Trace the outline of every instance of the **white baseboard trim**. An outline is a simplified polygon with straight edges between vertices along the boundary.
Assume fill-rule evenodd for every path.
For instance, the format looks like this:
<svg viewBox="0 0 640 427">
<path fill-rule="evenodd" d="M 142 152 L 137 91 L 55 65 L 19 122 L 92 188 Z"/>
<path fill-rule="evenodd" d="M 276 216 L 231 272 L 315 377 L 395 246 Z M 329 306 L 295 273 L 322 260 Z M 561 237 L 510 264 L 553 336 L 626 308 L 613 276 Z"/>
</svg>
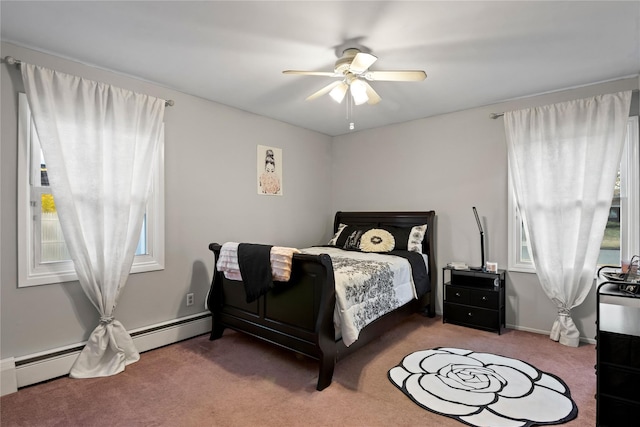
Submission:
<svg viewBox="0 0 640 427">
<path fill-rule="evenodd" d="M 523 327 L 515 325 L 509 324 L 506 325 L 507 329 L 508 328 L 522 331 L 535 333 L 550 336 L 551 332 L 552 331 L 548 331 L 531 328 Z M 590 344 L 596 344 L 596 340 L 594 339 L 590 339 L 586 337 L 580 337 L 580 342 L 582 342 Z"/>
<path fill-rule="evenodd" d="M 540 330 L 532 328 L 524 327 L 512 324 L 506 324 L 506 328 L 523 331 L 528 332 L 545 335 L 550 336 L 551 331 Z M 597 341 L 595 339 L 584 337 L 580 337 L 580 342 L 591 344 L 596 344 Z M 442 316 L 442 313 L 436 311 L 436 315 Z"/>
<path fill-rule="evenodd" d="M 193 315 L 170 321 L 164 322 L 148 327 L 140 328 L 129 331 L 133 339 L 135 345 L 139 352 L 143 352 L 207 333 L 211 332 L 211 313 L 207 311 Z"/>
<path fill-rule="evenodd" d="M 16 375 L 15 362 L 13 357 L 1 360 L 0 361 L 0 395 L 3 396 L 17 391 L 17 382 Z"/>
<path fill-rule="evenodd" d="M 19 388 L 69 374 L 72 366 L 86 342 L 67 346 L 17 358 L 11 358 L 0 361 L 2 369 L 2 395 L 14 392 Z M 132 337 L 135 346 L 140 353 L 177 342 L 189 338 L 211 332 L 211 313 L 207 311 L 173 320 L 128 331 Z M 13 377 L 13 384 L 10 382 Z"/>
<path fill-rule="evenodd" d="M 545 335 L 550 335 L 550 331 L 548 331 L 532 328 L 524 327 L 513 324 L 506 324 L 506 328 L 528 332 Z"/>
</svg>

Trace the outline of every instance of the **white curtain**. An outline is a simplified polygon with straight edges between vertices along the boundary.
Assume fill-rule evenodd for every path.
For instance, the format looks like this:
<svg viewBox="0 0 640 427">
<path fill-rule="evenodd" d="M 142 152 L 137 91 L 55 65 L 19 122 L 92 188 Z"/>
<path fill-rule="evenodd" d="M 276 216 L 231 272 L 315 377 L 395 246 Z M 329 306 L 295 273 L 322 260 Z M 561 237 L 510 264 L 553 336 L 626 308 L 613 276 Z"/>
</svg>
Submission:
<svg viewBox="0 0 640 427">
<path fill-rule="evenodd" d="M 631 95 L 629 91 L 529 109 L 504 113 L 512 183 L 515 187 L 516 201 L 522 217 L 536 271 L 544 291 L 557 306 L 558 314 L 551 331 L 550 338 L 568 346 L 579 346 L 579 333 L 571 317 L 571 309 L 583 302 L 593 284 L 601 244 L 613 195 L 613 190 L 625 138 Z"/>
<path fill-rule="evenodd" d="M 32 65 L 23 63 L 21 67 L 27 96 L 43 151 L 51 187 L 64 236 L 82 288 L 99 313 L 101 319 L 72 368 L 70 375 L 75 378 L 107 376 L 123 371 L 126 365 L 139 360 L 139 355 L 130 336 L 122 324 L 113 317 L 119 295 L 126 283 L 134 258 L 151 183 L 152 167 L 158 148 L 165 106 L 163 100 Z"/>
</svg>

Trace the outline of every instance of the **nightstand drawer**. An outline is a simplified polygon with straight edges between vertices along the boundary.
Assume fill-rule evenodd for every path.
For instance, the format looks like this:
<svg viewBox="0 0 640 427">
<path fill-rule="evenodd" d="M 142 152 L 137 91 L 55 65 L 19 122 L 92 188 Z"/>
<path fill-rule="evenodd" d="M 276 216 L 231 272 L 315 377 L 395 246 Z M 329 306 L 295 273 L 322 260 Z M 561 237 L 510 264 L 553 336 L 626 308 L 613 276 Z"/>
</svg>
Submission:
<svg viewBox="0 0 640 427">
<path fill-rule="evenodd" d="M 478 289 L 473 289 L 465 287 L 459 287 L 451 285 L 445 286 L 445 300 L 448 302 L 472 305 L 478 307 L 498 310 L 498 305 L 499 293 L 494 291 Z"/>
<path fill-rule="evenodd" d="M 472 305 L 483 308 L 494 309 L 494 310 L 498 308 L 498 299 L 499 295 L 498 292 L 488 291 L 475 290 L 471 290 L 469 303 Z"/>
<path fill-rule="evenodd" d="M 490 310 L 469 306 L 445 302 L 445 307 L 446 315 L 444 321 L 454 323 L 458 323 L 490 330 L 499 330 L 500 325 L 499 318 L 499 312 L 496 310 Z"/>
<path fill-rule="evenodd" d="M 638 384 L 640 383 L 640 371 L 622 368 L 616 366 L 612 366 L 605 363 L 601 363 L 598 372 L 600 379 L 600 393 L 615 397 L 619 397 L 627 400 L 637 405 L 640 405 L 640 396 L 637 391 Z"/>
<path fill-rule="evenodd" d="M 445 301 L 450 302 L 461 304 L 470 304 L 471 298 L 471 291 L 467 288 L 463 288 L 450 285 L 445 286 Z"/>
<path fill-rule="evenodd" d="M 600 362 L 607 362 L 624 366 L 640 370 L 640 337 L 609 332 L 605 331 L 601 331 L 599 337 L 598 342 Z"/>
<path fill-rule="evenodd" d="M 640 405 L 629 402 L 625 400 L 618 399 L 603 395 L 600 395 L 596 397 L 597 399 L 597 405 L 598 407 L 596 417 L 598 426 L 607 427 L 637 427 L 637 415 L 640 411 Z"/>
</svg>

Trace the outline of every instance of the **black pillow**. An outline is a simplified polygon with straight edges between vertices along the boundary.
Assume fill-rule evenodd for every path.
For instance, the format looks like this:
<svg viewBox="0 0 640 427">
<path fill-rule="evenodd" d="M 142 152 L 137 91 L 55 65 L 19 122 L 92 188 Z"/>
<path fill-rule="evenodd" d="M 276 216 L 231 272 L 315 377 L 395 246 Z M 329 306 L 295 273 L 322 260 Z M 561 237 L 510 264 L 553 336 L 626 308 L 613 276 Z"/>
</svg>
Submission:
<svg viewBox="0 0 640 427">
<path fill-rule="evenodd" d="M 376 224 L 367 224 L 363 225 L 346 225 L 337 236 L 334 237 L 335 241 L 334 245 L 337 247 L 347 249 L 359 249 L 361 236 L 367 231 L 372 228 L 376 228 Z"/>
<path fill-rule="evenodd" d="M 380 228 L 387 231 L 394 237 L 395 241 L 395 250 L 407 250 L 407 245 L 411 231 L 411 227 L 380 226 Z"/>
<path fill-rule="evenodd" d="M 392 234 L 395 240 L 395 250 L 404 250 L 422 252 L 422 243 L 427 231 L 427 224 L 411 227 L 380 226 L 381 228 Z"/>
<path fill-rule="evenodd" d="M 347 226 L 346 224 L 340 223 L 337 230 L 332 238 L 328 243 L 329 246 L 336 246 L 337 241 L 340 236 L 342 232 Z"/>
</svg>

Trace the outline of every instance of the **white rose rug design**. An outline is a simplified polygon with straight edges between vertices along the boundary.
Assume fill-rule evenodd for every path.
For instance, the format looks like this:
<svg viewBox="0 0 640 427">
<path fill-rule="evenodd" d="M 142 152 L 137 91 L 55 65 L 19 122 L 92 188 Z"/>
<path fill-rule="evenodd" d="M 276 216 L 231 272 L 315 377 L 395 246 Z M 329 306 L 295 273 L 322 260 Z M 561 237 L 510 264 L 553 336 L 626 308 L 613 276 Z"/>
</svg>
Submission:
<svg viewBox="0 0 640 427">
<path fill-rule="evenodd" d="M 543 372 L 531 365 L 522 361 L 498 355 L 455 348 L 436 348 L 412 353 L 405 357 L 400 364 L 388 372 L 389 379 L 416 404 L 432 412 L 456 419 L 463 423 L 478 427 L 524 427 L 559 424 L 572 420 L 577 416 L 578 410 L 567 386 L 561 379 L 552 374 Z"/>
</svg>

